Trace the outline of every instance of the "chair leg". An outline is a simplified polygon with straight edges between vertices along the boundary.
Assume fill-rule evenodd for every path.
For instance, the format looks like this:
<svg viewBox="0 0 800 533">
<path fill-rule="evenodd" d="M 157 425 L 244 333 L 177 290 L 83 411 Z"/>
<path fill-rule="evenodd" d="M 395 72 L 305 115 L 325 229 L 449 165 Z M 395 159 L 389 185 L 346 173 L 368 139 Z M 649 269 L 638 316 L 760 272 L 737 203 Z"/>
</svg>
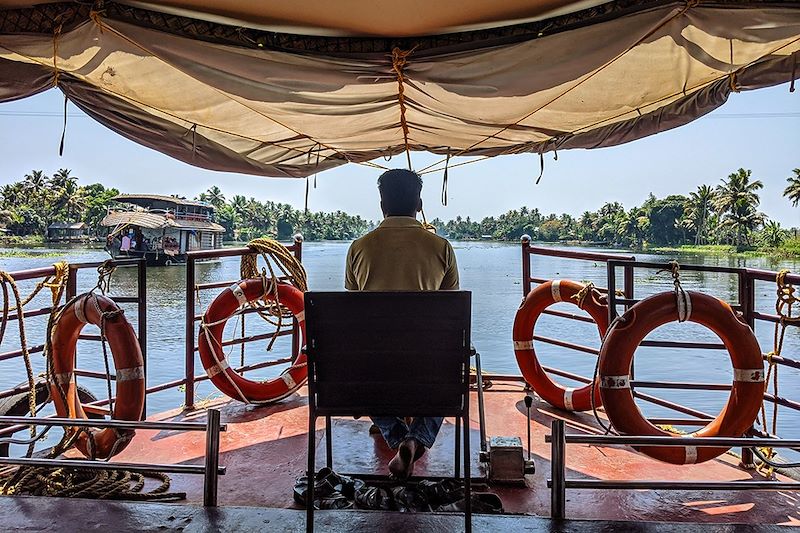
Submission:
<svg viewBox="0 0 800 533">
<path fill-rule="evenodd" d="M 460 459 L 461 443 L 461 425 L 463 418 L 461 417 L 455 417 L 455 449 L 454 453 L 455 457 L 454 468 L 454 477 L 459 479 L 461 471 Z"/>
<path fill-rule="evenodd" d="M 332 469 L 332 422 L 330 416 L 325 416 L 326 422 L 326 466 L 330 469 Z"/>
<path fill-rule="evenodd" d="M 314 527 L 314 497 L 315 475 L 316 431 L 315 433 L 316 417 L 309 409 L 309 424 L 307 462 L 307 472 L 308 486 L 306 496 L 306 529 L 307 533 L 313 533 Z"/>
<path fill-rule="evenodd" d="M 471 533 L 472 528 L 471 481 L 471 470 L 470 443 L 469 420 L 468 415 L 462 418 L 464 425 L 464 435 L 463 439 L 464 445 L 464 477 L 465 499 L 465 533 Z"/>
</svg>

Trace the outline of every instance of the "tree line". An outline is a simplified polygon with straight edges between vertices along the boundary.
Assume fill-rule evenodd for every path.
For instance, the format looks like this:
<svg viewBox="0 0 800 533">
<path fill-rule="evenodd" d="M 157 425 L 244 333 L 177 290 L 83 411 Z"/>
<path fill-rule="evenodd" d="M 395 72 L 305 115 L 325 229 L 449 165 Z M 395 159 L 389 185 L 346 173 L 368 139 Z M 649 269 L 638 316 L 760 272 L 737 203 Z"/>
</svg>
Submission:
<svg viewBox="0 0 800 533">
<path fill-rule="evenodd" d="M 537 209 L 522 208 L 510 211 L 498 217 L 487 217 L 480 221 L 459 217 L 446 222 L 437 219 L 432 222 L 439 232 L 453 240 L 488 238 L 495 240 L 518 240 L 522 234 L 529 234 L 534 241 L 575 241 L 601 243 L 629 248 L 649 246 L 723 244 L 733 245 L 740 249 L 757 246 L 773 248 L 779 247 L 790 234 L 777 222 L 771 220 L 759 210 L 762 182 L 753 178 L 750 170 L 740 168 L 715 186 L 701 185 L 687 195 L 673 195 L 657 199 L 652 193 L 641 206 L 626 209 L 618 202 L 609 202 L 596 211 L 587 211 L 577 217 L 569 214 L 543 214 Z M 800 169 L 794 168 L 783 193 L 796 207 L 800 201 Z"/>
<path fill-rule="evenodd" d="M 50 176 L 39 170 L 33 170 L 18 181 L 0 186 L 0 228 L 4 228 L 12 235 L 28 237 L 44 237 L 50 224 L 57 222 L 86 222 L 90 235 L 105 236 L 105 230 L 100 223 L 114 203 L 112 198 L 120 193 L 116 188 L 106 188 L 99 183 L 83 186 L 78 186 L 78 178 L 68 169 L 60 169 Z M 307 240 L 344 240 L 353 239 L 367 232 L 374 225 L 361 217 L 349 215 L 341 211 L 329 213 L 300 211 L 288 204 L 264 202 L 238 195 L 227 200 L 219 187 L 215 186 L 195 198 L 214 205 L 216 221 L 226 228 L 225 239 L 246 241 L 263 235 L 286 240 L 299 231 Z"/>
<path fill-rule="evenodd" d="M 357 215 L 353 216 L 338 210 L 330 213 L 299 210 L 287 204 L 268 201 L 262 202 L 252 197 L 248 198 L 241 195 L 234 195 L 228 201 L 218 186 L 213 186 L 205 192 L 200 194 L 196 199 L 212 204 L 215 208 L 216 221 L 226 229 L 225 238 L 229 240 L 246 241 L 259 237 L 267 236 L 281 240 L 286 240 L 296 233 L 301 233 L 306 240 L 350 240 L 365 234 L 374 224 Z"/>
<path fill-rule="evenodd" d="M 19 181 L 0 186 L 0 227 L 5 227 L 12 235 L 29 236 L 45 236 L 48 226 L 55 222 L 85 222 L 94 234 L 98 234 L 100 222 L 107 212 L 107 207 L 111 198 L 119 194 L 117 189 L 105 187 L 98 183 L 82 186 L 78 186 L 78 178 L 68 169 L 60 169 L 48 177 L 42 170 L 34 170 Z"/>
<path fill-rule="evenodd" d="M 672 195 L 657 199 L 652 193 L 641 206 L 626 209 L 620 202 L 609 202 L 596 211 L 586 211 L 581 216 L 548 214 L 526 207 L 477 221 L 459 216 L 446 222 L 438 219 L 432 221 L 438 232 L 453 240 L 482 238 L 513 241 L 526 234 L 539 241 L 568 241 L 600 243 L 630 248 L 692 244 L 727 244 L 742 248 L 757 246 L 776 248 L 789 236 L 787 231 L 759 210 L 762 181 L 753 178 L 750 170 L 740 169 L 722 180 L 717 186 L 701 185 L 687 195 Z M 118 190 L 97 183 L 80 187 L 69 169 L 60 169 L 50 177 L 36 169 L 19 181 L 0 186 L 0 225 L 15 235 L 44 235 L 52 222 L 86 222 L 92 234 L 104 235 L 100 223 Z M 339 211 L 327 213 L 294 209 L 291 205 L 235 195 L 228 200 L 219 187 L 213 186 L 195 198 L 215 206 L 216 219 L 226 230 L 225 239 L 244 241 L 264 236 L 286 240 L 299 231 L 308 240 L 350 240 L 363 235 L 376 225 L 371 221 Z M 796 207 L 800 202 L 800 169 L 795 168 L 783 193 Z"/>
</svg>

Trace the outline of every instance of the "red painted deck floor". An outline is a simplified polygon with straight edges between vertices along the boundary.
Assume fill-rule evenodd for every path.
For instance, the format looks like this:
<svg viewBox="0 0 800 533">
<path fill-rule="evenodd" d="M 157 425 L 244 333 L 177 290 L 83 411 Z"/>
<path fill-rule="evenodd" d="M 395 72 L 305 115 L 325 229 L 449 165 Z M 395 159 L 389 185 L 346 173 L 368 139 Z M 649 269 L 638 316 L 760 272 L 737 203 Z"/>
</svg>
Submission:
<svg viewBox="0 0 800 533">
<path fill-rule="evenodd" d="M 295 479 L 305 471 L 307 424 L 306 396 L 304 391 L 272 407 L 247 406 L 237 402 L 220 400 L 207 405 L 220 408 L 228 430 L 222 434 L 220 463 L 227 467 L 227 474 L 219 479 L 219 502 L 220 506 L 248 506 L 274 508 L 293 508 L 292 491 Z M 608 490 L 567 490 L 566 516 L 570 519 L 800 525 L 800 492 L 739 491 L 735 492 L 704 491 Z M 734 480 L 750 479 L 759 475 L 736 468 L 737 458 L 728 455 L 700 465 L 677 466 L 661 463 L 627 448 L 567 445 L 567 477 L 607 479 Z M 592 414 L 568 414 L 537 401 L 533 409 L 532 451 L 538 472 L 528 478 L 526 487 L 491 486 L 490 490 L 501 496 L 507 513 L 549 516 L 550 498 L 546 482 L 550 468 L 550 447 L 544 440 L 554 416 L 568 420 L 568 432 L 597 432 Z M 334 470 L 345 473 L 386 473 L 386 464 L 392 455 L 380 436 L 368 434 L 369 422 L 365 420 L 334 419 Z M 129 447 L 119 456 L 117 460 L 196 464 L 203 461 L 204 433 L 139 431 Z M 520 384 L 497 383 L 485 393 L 487 432 L 489 436 L 520 436 L 525 441 L 527 419 L 523 402 L 524 392 Z M 453 467 L 453 423 L 447 420 L 436 445 L 418 464 L 415 475 L 450 475 Z M 202 476 L 173 476 L 173 489 L 188 492 L 188 503 L 200 503 L 202 499 Z M 477 473 L 479 441 L 477 409 L 473 408 L 471 436 L 474 453 L 473 467 Z M 171 412 L 152 418 L 160 420 L 191 420 L 204 418 L 204 410 L 189 413 Z M 316 436 L 318 443 L 317 465 L 324 465 L 324 432 L 320 423 Z"/>
</svg>

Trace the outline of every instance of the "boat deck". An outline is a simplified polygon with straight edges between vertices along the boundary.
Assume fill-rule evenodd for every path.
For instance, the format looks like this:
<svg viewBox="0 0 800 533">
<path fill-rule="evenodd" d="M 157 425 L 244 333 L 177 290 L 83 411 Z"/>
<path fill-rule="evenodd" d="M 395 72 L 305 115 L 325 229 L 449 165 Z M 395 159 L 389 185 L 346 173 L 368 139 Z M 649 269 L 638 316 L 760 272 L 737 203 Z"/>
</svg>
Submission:
<svg viewBox="0 0 800 533">
<path fill-rule="evenodd" d="M 219 505 L 293 509 L 292 491 L 296 478 L 303 474 L 306 466 L 307 415 L 305 389 L 299 393 L 271 407 L 257 407 L 220 399 L 203 407 L 219 407 L 228 430 L 221 435 L 220 464 L 227 466 L 227 473 L 219 479 Z M 782 491 L 697 491 L 613 490 L 567 490 L 566 516 L 570 519 L 716 523 L 771 524 L 800 525 L 800 495 Z M 626 448 L 567 445 L 567 477 L 607 479 L 646 479 L 728 481 L 755 478 L 759 474 L 738 469 L 736 457 L 727 454 L 701 465 L 678 466 L 661 463 Z M 569 432 L 597 432 L 592 413 L 568 414 L 536 400 L 532 415 L 532 451 L 537 473 L 528 477 L 527 486 L 492 485 L 489 489 L 502 497 L 506 513 L 548 517 L 550 510 L 550 492 L 545 483 L 550 471 L 550 446 L 543 441 L 553 418 L 566 419 Z M 333 443 L 334 469 L 341 473 L 386 474 L 386 465 L 392 454 L 379 435 L 369 435 L 369 420 L 334 419 Z M 118 461 L 202 464 L 204 451 L 204 434 L 195 432 L 140 431 L 128 448 L 117 457 Z M 521 436 L 525 442 L 527 419 L 522 385 L 514 383 L 496 383 L 485 393 L 487 436 Z M 437 443 L 418 464 L 415 475 L 452 475 L 454 425 L 446 420 Z M 174 475 L 172 490 L 188 492 L 187 504 L 200 504 L 202 500 L 202 476 Z M 151 418 L 159 420 L 191 420 L 204 418 L 204 410 L 184 413 L 178 410 Z M 480 449 L 476 409 L 472 408 L 471 437 L 474 450 Z M 324 431 L 321 423 L 317 431 L 318 465 L 324 465 Z M 473 460 L 474 473 L 479 467 L 476 451 Z M 537 521 L 533 529 L 551 527 Z M 292 521 L 303 521 L 300 513 Z"/>
<path fill-rule="evenodd" d="M 166 531 L 204 532 L 212 531 L 246 533 L 250 532 L 277 531 L 289 533 L 305 531 L 305 512 L 293 510 L 245 507 L 205 508 L 196 506 L 155 503 L 103 502 L 103 513 L 98 513 L 98 504 L 92 500 L 53 498 L 15 497 L 0 499 L 0 521 L 7 531 L 44 531 L 63 532 L 66 524 L 70 524 L 68 530 L 129 532 Z M 463 527 L 463 519 L 460 515 L 437 513 L 400 513 L 350 510 L 346 511 L 319 511 L 314 520 L 319 531 L 379 531 L 388 533 L 397 532 L 460 531 Z M 648 533 L 681 533 L 687 531 L 684 524 L 649 522 L 632 522 L 557 520 L 539 517 L 500 515 L 474 515 L 472 528 L 476 531 L 519 531 L 543 533 L 569 532 L 586 533 L 602 531 Z M 747 533 L 779 531 L 785 529 L 775 526 L 694 524 L 691 531 L 701 533 Z"/>
</svg>

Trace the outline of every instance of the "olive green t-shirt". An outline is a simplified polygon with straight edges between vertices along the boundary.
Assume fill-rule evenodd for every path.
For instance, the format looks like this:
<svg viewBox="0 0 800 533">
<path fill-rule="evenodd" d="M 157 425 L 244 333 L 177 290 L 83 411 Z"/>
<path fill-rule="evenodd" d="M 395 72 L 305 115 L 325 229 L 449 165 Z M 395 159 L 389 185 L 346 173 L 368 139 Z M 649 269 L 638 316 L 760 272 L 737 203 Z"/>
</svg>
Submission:
<svg viewBox="0 0 800 533">
<path fill-rule="evenodd" d="M 428 231 L 414 217 L 400 216 L 389 216 L 377 228 L 352 243 L 347 255 L 345 275 L 345 288 L 349 290 L 384 291 L 448 290 L 457 290 L 460 286 L 455 253 L 447 240 Z"/>
</svg>

